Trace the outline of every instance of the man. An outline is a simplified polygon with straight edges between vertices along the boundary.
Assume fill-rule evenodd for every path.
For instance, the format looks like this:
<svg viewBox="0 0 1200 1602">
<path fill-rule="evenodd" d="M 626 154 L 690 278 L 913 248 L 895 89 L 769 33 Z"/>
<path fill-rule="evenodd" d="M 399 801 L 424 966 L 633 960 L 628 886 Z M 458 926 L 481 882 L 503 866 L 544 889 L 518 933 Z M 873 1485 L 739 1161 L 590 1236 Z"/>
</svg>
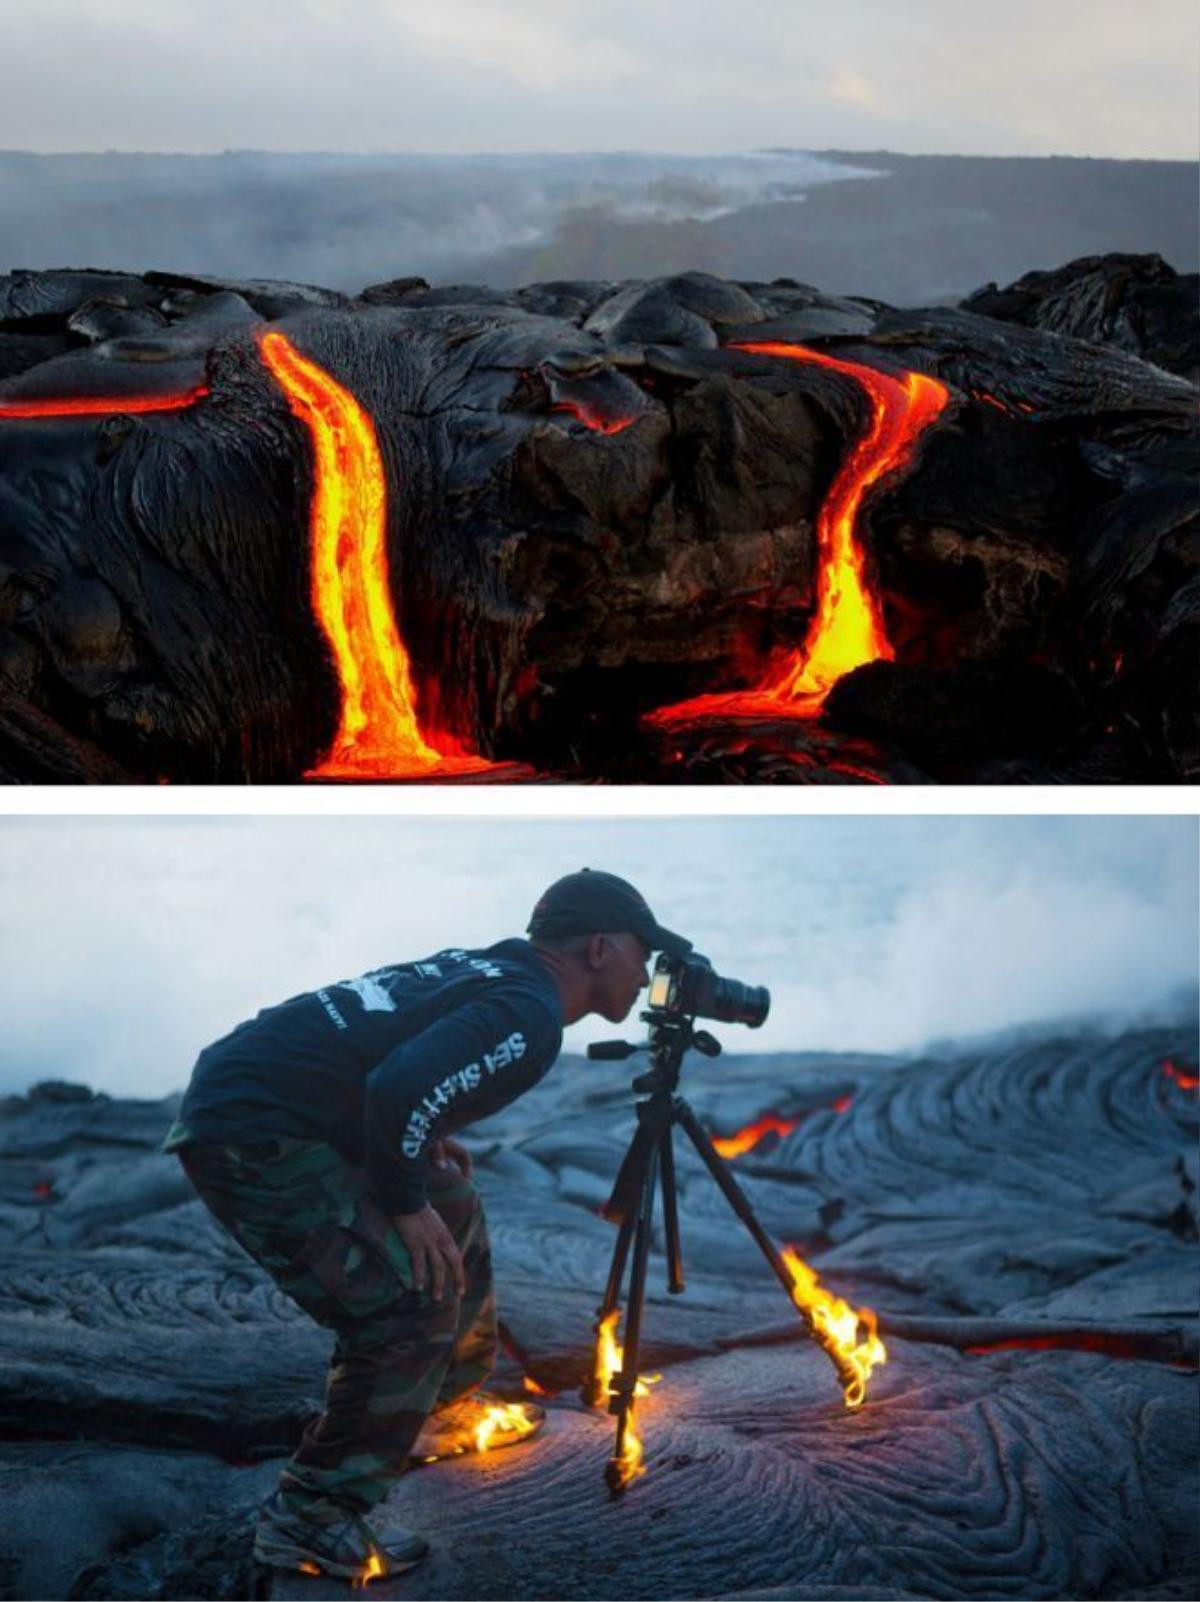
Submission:
<svg viewBox="0 0 1200 1602">
<path fill-rule="evenodd" d="M 424 1556 L 428 1543 L 414 1533 L 393 1530 L 385 1547 L 375 1539 L 362 1517 L 386 1495 L 411 1458 L 467 1449 L 491 1399 L 479 1389 L 495 1361 L 496 1323 L 486 1228 L 467 1153 L 450 1133 L 506 1105 L 541 1080 L 559 1054 L 563 1027 L 593 1012 L 620 1023 L 645 985 L 650 952 L 687 953 L 690 943 L 660 927 L 634 886 L 611 874 L 584 870 L 555 882 L 538 901 L 528 927 L 531 940 L 508 939 L 481 951 L 447 949 L 423 961 L 382 968 L 269 1008 L 202 1052 L 165 1149 L 176 1151 L 201 1197 L 221 1223 L 307 1313 L 336 1333 L 324 1413 L 311 1424 L 259 1516 L 254 1553 L 262 1562 L 345 1578 L 406 1572 Z M 541 1425 L 544 1411 L 526 1402 L 513 1410 L 490 1444 L 511 1444 Z"/>
</svg>

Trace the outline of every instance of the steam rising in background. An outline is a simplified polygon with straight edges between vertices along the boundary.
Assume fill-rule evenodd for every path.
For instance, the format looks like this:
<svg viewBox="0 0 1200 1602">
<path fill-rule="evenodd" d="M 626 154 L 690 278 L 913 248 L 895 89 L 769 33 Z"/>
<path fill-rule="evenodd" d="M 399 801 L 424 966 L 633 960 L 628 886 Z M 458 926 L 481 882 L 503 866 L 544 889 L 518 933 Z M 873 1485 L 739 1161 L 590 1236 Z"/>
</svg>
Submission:
<svg viewBox="0 0 1200 1602">
<path fill-rule="evenodd" d="M 1154 1008 L 1197 981 L 1198 826 L 1195 818 L 803 818 L 562 821 L 293 818 L 0 820 L 0 900 L 6 909 L 0 947 L 5 1032 L 0 1054 L 0 1091 L 20 1091 L 39 1078 L 66 1077 L 115 1094 L 159 1096 L 184 1085 L 198 1049 L 265 1005 L 374 966 L 422 957 L 445 945 L 479 945 L 522 932 L 533 901 L 548 882 L 583 865 L 608 868 L 638 883 L 661 922 L 691 937 L 723 973 L 771 987 L 773 1011 L 763 1030 L 725 1029 L 732 1050 L 909 1050 L 936 1039 L 1085 1014 L 1118 1019 Z M 614 1031 L 591 1019 L 567 1032 L 567 1050 Z"/>
<path fill-rule="evenodd" d="M 221 0 L 7 0 L 0 22 L 0 270 L 89 267 L 303 281 L 350 292 L 407 275 L 509 287 L 542 280 L 646 278 L 695 269 L 746 281 L 790 276 L 832 291 L 921 305 L 958 300 L 981 285 L 1101 252 L 1159 252 L 1179 272 L 1196 268 L 1196 26 L 1194 0 L 1149 0 L 1132 15 L 1126 0 L 1008 0 L 1002 7 L 948 0 L 847 0 L 802 8 L 783 0 L 610 0 L 602 7 L 574 0 Z"/>
<path fill-rule="evenodd" d="M 503 270 L 506 253 L 552 247 L 559 228 L 581 213 L 595 226 L 713 222 L 747 206 L 795 201 L 813 186 L 872 175 L 867 171 L 794 152 L 705 157 L 630 154 L 439 157 L 231 153 L 215 156 L 97 154 L 44 158 L 0 153 L 0 215 L 4 220 L 0 269 L 69 265 L 300 280 L 350 292 L 391 276 L 420 275 L 436 282 L 483 272 L 487 282 L 508 281 Z"/>
</svg>

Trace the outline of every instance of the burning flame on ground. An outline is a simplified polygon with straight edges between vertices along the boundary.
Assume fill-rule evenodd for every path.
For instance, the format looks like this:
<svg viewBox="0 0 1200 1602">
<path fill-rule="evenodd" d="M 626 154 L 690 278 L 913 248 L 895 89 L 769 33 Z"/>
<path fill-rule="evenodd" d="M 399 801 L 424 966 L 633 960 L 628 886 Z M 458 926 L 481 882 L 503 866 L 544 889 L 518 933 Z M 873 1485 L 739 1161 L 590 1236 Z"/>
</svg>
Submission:
<svg viewBox="0 0 1200 1602">
<path fill-rule="evenodd" d="M 615 1337 L 620 1317 L 620 1310 L 615 1310 L 602 1320 L 598 1332 L 594 1364 L 597 1394 L 602 1397 L 610 1396 L 612 1380 L 624 1367 L 624 1350 Z M 634 1427 L 634 1408 L 632 1402 L 627 1410 L 622 1455 L 615 1460 L 622 1488 L 646 1472 L 643 1461 L 643 1444 Z M 638 1377 L 633 1397 L 644 1397 L 650 1394 L 649 1386 L 661 1381 L 661 1375 L 647 1375 Z"/>
<path fill-rule="evenodd" d="M 361 1574 L 353 1581 L 354 1585 L 363 1589 L 372 1579 L 386 1575 L 387 1571 L 386 1566 L 378 1552 L 372 1552 Z"/>
<path fill-rule="evenodd" d="M 1162 1072 L 1182 1089 L 1192 1091 L 1200 1089 L 1200 1076 L 1189 1074 L 1171 1059 L 1166 1059 L 1162 1065 Z"/>
<path fill-rule="evenodd" d="M 209 395 L 207 386 L 200 385 L 183 392 L 153 396 L 107 397 L 80 397 L 49 399 L 0 399 L 0 419 L 8 419 L 117 414 L 140 414 L 185 409 Z"/>
<path fill-rule="evenodd" d="M 876 1315 L 869 1307 L 856 1310 L 820 1286 L 816 1273 L 804 1263 L 792 1247 L 782 1249 L 782 1259 L 793 1280 L 792 1296 L 796 1306 L 806 1314 L 817 1338 L 837 1364 L 847 1407 L 856 1408 L 863 1402 L 869 1377 L 874 1367 L 887 1361 L 886 1348 L 878 1336 Z"/>
<path fill-rule="evenodd" d="M 307 426 L 313 443 L 315 484 L 311 512 L 312 605 L 333 652 L 342 692 L 341 723 L 329 754 L 306 777 L 364 779 L 440 776 L 488 770 L 493 764 L 468 752 L 452 734 L 420 726 L 409 654 L 400 636 L 392 609 L 386 543 L 387 484 L 374 424 L 357 399 L 319 366 L 302 356 L 282 333 L 270 331 L 259 342 L 264 362 L 284 391 L 292 412 Z"/>
<path fill-rule="evenodd" d="M 650 713 L 646 722 L 671 725 L 707 715 L 812 718 L 819 715 L 829 690 L 844 674 L 870 661 L 893 658 L 878 603 L 866 585 L 863 550 L 857 536 L 857 522 L 864 496 L 881 478 L 907 464 L 922 433 L 940 414 L 950 399 L 946 386 L 926 375 L 908 371 L 901 380 L 872 368 L 791 343 L 740 343 L 729 348 L 817 364 L 854 379 L 866 390 L 871 404 L 871 422 L 842 464 L 818 516 L 816 532 L 818 553 L 817 611 L 804 646 L 770 666 L 761 682 L 751 690 L 697 697 Z"/>
<path fill-rule="evenodd" d="M 481 1453 L 489 1450 L 494 1436 L 500 1433 L 510 1437 L 520 1438 L 532 1432 L 536 1427 L 536 1422 L 528 1416 L 522 1403 L 517 1402 L 490 1406 L 484 1416 L 475 1427 L 475 1449 Z"/>
</svg>

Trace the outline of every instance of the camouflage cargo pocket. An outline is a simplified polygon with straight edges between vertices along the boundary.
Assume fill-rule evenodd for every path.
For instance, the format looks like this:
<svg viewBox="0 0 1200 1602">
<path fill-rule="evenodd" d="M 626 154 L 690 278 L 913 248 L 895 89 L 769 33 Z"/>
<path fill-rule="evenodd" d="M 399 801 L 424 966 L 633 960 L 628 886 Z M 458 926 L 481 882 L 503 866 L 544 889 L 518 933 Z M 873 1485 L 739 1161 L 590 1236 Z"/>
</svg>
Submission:
<svg viewBox="0 0 1200 1602">
<path fill-rule="evenodd" d="M 312 1228 L 296 1256 L 284 1286 L 305 1306 L 304 1290 L 313 1285 L 343 1313 L 355 1319 L 367 1317 L 395 1304 L 415 1305 L 419 1295 L 414 1291 L 411 1257 L 393 1226 L 379 1207 L 367 1197 L 359 1197 L 347 1219 L 325 1219 Z"/>
</svg>

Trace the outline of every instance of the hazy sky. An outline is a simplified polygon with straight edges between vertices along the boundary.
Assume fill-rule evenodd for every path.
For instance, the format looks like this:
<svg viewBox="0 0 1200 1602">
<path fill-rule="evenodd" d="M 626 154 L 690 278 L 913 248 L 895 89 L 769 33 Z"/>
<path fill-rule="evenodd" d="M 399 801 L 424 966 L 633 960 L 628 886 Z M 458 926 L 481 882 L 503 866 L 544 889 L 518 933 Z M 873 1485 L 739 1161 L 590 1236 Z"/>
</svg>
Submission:
<svg viewBox="0 0 1200 1602">
<path fill-rule="evenodd" d="M 184 1085 L 198 1049 L 265 1005 L 378 965 L 421 958 L 446 945 L 482 945 L 523 931 L 531 904 L 548 881 L 585 865 L 618 871 L 638 883 L 663 924 L 687 935 L 727 974 L 771 988 L 772 1013 L 762 1030 L 720 1029 L 729 1050 L 899 1049 L 1041 1019 L 1150 1007 L 1197 974 L 1197 821 L 1193 818 L 979 816 L 606 819 L 418 818 L 0 818 L 0 1008 L 0 1093 L 56 1076 L 110 1091 L 159 1096 Z M 568 1050 L 615 1031 L 598 1019 L 568 1030 Z"/>
<path fill-rule="evenodd" d="M 0 9 L 0 148 L 62 151 L 87 149 L 209 151 L 229 148 L 483 152 L 643 149 L 709 153 L 775 145 L 937 152 L 1195 158 L 1198 80 L 1195 0 L 823 0 L 413 0 L 6 0 Z"/>
</svg>

